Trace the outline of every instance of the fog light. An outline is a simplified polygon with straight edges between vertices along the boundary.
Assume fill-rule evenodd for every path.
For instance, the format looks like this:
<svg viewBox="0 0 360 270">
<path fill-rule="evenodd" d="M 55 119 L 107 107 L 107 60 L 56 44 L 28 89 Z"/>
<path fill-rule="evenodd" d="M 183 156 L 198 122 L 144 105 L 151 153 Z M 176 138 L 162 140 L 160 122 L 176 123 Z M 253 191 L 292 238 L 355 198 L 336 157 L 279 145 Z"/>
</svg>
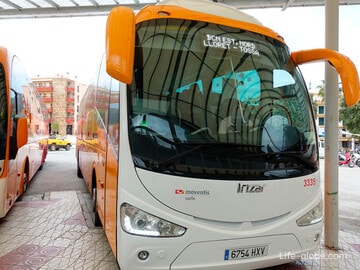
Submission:
<svg viewBox="0 0 360 270">
<path fill-rule="evenodd" d="M 149 256 L 149 252 L 145 251 L 140 251 L 138 254 L 138 258 L 143 261 L 144 260 L 146 260 Z"/>
</svg>

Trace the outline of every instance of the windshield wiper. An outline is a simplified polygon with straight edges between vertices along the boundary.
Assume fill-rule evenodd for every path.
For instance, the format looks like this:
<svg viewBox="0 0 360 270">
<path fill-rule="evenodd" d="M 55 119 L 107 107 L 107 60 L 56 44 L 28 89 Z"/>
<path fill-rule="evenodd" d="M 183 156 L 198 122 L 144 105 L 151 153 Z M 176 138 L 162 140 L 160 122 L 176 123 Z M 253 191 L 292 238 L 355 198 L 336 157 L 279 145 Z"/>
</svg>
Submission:
<svg viewBox="0 0 360 270">
<path fill-rule="evenodd" d="M 303 157 L 304 152 L 298 151 L 286 151 L 282 152 L 270 152 L 257 154 L 251 155 L 251 157 L 266 156 L 275 156 L 280 158 L 284 158 L 291 159 L 296 161 L 300 161 L 304 166 L 304 164 L 306 165 L 312 169 L 316 169 L 317 168 L 314 164 Z"/>
<path fill-rule="evenodd" d="M 195 147 L 177 154 L 170 157 L 162 161 L 155 161 L 153 160 L 149 162 L 149 166 L 152 167 L 150 168 L 156 171 L 160 171 L 166 169 L 170 163 L 171 164 L 176 160 L 191 153 L 192 152 L 209 145 L 208 145 L 200 144 L 202 145 L 198 145 Z"/>
<path fill-rule="evenodd" d="M 175 161 L 197 150 L 201 148 L 218 146 L 225 147 L 257 147 L 261 149 L 262 145 L 260 145 L 238 144 L 220 143 L 181 143 L 181 145 L 192 145 L 196 146 L 188 150 L 181 152 L 166 159 L 161 161 L 153 161 L 153 160 L 149 162 L 149 165 L 153 170 L 160 171 L 165 169 Z"/>
</svg>

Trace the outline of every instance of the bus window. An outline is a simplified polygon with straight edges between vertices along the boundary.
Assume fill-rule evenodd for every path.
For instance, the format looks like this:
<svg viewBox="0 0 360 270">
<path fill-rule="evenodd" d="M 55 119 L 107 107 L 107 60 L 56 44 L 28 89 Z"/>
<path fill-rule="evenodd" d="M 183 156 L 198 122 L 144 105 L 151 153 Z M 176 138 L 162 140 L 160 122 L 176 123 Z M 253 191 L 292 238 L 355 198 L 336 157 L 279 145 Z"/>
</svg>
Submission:
<svg viewBox="0 0 360 270">
<path fill-rule="evenodd" d="M 119 135 L 120 130 L 119 121 L 120 109 L 119 105 L 120 99 L 120 94 L 119 89 L 120 91 L 119 81 L 112 79 L 111 84 L 110 101 L 109 105 L 108 130 L 110 141 L 112 145 L 112 147 L 116 153 L 117 157 L 118 156 L 119 146 Z"/>
<path fill-rule="evenodd" d="M 13 90 L 11 90 L 10 93 L 10 116 L 11 124 L 10 135 L 11 137 L 14 136 L 13 131 L 14 124 L 13 123 L 14 118 L 18 111 L 18 97 L 17 93 Z"/>
<path fill-rule="evenodd" d="M 33 94 L 30 89 L 32 84 L 24 68 L 17 57 L 16 56 L 13 58 L 12 67 L 12 71 L 13 69 L 11 80 L 12 89 L 17 93 L 16 98 L 17 98 L 16 105 L 16 114 L 20 113 L 24 113 L 22 109 L 29 109 L 27 108 L 23 108 L 25 104 L 27 107 L 29 103 L 30 104 L 29 100 L 25 101 L 23 95 L 26 91 L 31 92 L 27 95 L 29 96 Z M 34 98 L 32 101 L 35 102 Z"/>
<path fill-rule="evenodd" d="M 0 64 L 0 177 L 3 172 L 4 167 L 4 162 L 6 151 L 7 126 L 7 95 L 5 81 L 5 76 L 4 69 L 2 64 Z"/>
</svg>

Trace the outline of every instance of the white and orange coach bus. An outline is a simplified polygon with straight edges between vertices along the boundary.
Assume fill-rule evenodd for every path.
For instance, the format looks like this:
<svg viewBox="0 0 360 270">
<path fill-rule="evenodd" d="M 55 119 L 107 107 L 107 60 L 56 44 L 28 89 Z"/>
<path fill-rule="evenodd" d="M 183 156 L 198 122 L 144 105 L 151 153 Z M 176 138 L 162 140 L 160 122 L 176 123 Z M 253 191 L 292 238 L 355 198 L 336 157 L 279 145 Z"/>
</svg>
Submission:
<svg viewBox="0 0 360 270">
<path fill-rule="evenodd" d="M 47 153 L 48 122 L 47 111 L 45 106 L 17 56 L 13 54 L 3 47 L 0 47 L 0 218 L 4 217 L 17 200 L 26 190 L 26 188 L 32 178 L 45 161 Z"/>
<path fill-rule="evenodd" d="M 106 29 L 106 53 L 97 74 L 82 100 L 78 130 L 77 151 L 78 176 L 83 177 L 94 199 L 96 220 L 101 223 L 121 269 L 191 270 L 250 269 L 285 263 L 306 253 L 317 250 L 322 232 L 323 210 L 316 128 L 308 91 L 298 65 L 317 60 L 329 61 L 338 71 L 341 77 L 347 105 L 355 104 L 359 99 L 359 80 L 355 66 L 347 57 L 328 49 L 319 49 L 291 52 L 281 36 L 244 13 L 231 7 L 209 1 L 165 0 L 156 5 L 148 6 L 135 13 L 127 7 L 116 7 L 109 14 Z M 292 254 L 285 257 L 280 254 Z"/>
</svg>

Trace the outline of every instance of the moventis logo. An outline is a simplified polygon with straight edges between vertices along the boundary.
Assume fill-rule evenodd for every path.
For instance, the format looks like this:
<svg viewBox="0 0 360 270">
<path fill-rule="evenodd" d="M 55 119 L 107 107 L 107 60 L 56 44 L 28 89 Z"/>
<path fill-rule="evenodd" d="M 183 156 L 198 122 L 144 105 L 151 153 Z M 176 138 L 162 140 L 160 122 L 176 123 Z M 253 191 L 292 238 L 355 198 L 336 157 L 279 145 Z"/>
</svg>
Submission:
<svg viewBox="0 0 360 270">
<path fill-rule="evenodd" d="M 175 194 L 178 195 L 193 195 L 197 196 L 201 195 L 206 196 L 210 195 L 210 194 L 209 190 L 187 190 L 179 189 L 175 189 Z"/>
</svg>

